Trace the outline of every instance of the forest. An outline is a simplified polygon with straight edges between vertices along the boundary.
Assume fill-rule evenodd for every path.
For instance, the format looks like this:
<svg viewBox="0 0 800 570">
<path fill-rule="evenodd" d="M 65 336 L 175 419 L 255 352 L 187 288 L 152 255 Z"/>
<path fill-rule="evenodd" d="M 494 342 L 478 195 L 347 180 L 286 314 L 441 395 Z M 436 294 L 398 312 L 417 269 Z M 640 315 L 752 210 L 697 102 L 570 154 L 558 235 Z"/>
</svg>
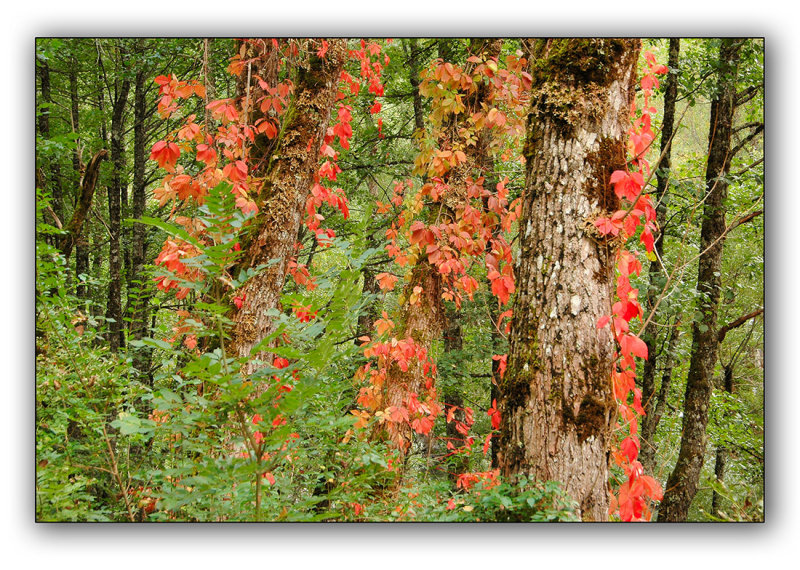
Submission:
<svg viewBox="0 0 800 570">
<path fill-rule="evenodd" d="M 35 48 L 35 521 L 44 522 L 763 522 L 765 480 L 764 345 L 764 38 L 342 38 L 38 37 Z"/>
</svg>

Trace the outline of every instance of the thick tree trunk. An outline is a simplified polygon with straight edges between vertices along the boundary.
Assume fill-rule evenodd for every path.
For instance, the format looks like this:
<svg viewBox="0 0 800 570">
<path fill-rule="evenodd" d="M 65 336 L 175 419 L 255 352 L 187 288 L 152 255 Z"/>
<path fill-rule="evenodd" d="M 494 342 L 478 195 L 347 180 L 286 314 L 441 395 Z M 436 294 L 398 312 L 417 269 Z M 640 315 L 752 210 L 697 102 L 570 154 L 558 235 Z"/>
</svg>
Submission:
<svg viewBox="0 0 800 570">
<path fill-rule="evenodd" d="M 713 373 L 717 358 L 719 343 L 717 325 L 717 316 L 721 283 L 721 263 L 726 226 L 724 202 L 727 196 L 728 183 L 726 177 L 730 170 L 732 125 L 735 107 L 736 80 L 741 44 L 741 40 L 723 39 L 720 49 L 720 71 L 718 87 L 711 108 L 708 159 L 706 173 L 707 196 L 704 205 L 697 284 L 698 292 L 697 310 L 703 318 L 694 320 L 692 328 L 692 349 L 685 396 L 681 443 L 678 460 L 668 480 L 665 494 L 659 509 L 659 521 L 686 521 L 691 503 L 697 490 L 706 449 L 708 410 L 712 388 Z"/>
<path fill-rule="evenodd" d="M 442 279 L 437 269 L 426 261 L 420 261 L 413 269 L 410 283 L 405 287 L 404 296 L 409 299 L 414 287 L 421 287 L 422 291 L 416 303 L 405 302 L 401 314 L 397 317 L 398 327 L 394 333 L 397 339 L 411 338 L 417 346 L 423 347 L 429 351 L 434 341 L 441 338 L 445 324 Z M 426 381 L 425 365 L 416 358 L 412 358 L 404 372 L 395 362 L 390 366 L 386 376 L 382 407 L 406 408 L 409 394 L 413 393 L 420 395 Z M 388 438 L 404 456 L 409 450 L 413 441 L 413 430 L 407 422 L 395 423 L 387 422 L 377 426 L 373 437 Z"/>
<path fill-rule="evenodd" d="M 410 338 L 430 354 L 433 341 L 441 336 L 447 322 L 442 295 L 445 289 L 442 276 L 437 268 L 428 262 L 424 256 L 414 268 L 404 294 L 408 300 L 415 287 L 422 287 L 422 293 L 417 303 L 406 302 L 397 320 L 400 324 L 395 335 L 399 339 Z M 487 165 L 492 163 L 487 157 L 488 148 L 481 138 L 482 143 L 465 147 L 466 162 L 451 170 L 444 177 L 449 187 L 441 199 L 443 204 L 427 212 L 432 220 L 441 216 L 441 220 L 455 221 L 457 210 L 467 202 L 467 175 L 484 174 Z M 426 384 L 432 380 L 425 373 L 425 364 L 415 359 L 404 372 L 396 363 L 390 366 L 385 382 L 384 407 L 405 407 L 410 393 L 421 395 L 423 388 L 430 393 L 436 393 Z M 412 444 L 414 431 L 407 422 L 394 423 L 390 422 L 376 428 L 375 435 L 387 436 L 403 455 L 408 452 Z M 465 120 L 463 115 L 453 115 L 441 129 L 439 144 L 443 148 L 460 139 L 458 120 Z M 499 54 L 501 43 L 495 40 L 478 39 L 471 42 L 470 51 L 477 55 L 482 49 L 490 49 Z M 487 97 L 486 89 L 479 89 L 465 98 L 466 108 L 477 110 Z M 444 61 L 451 61 L 453 41 L 443 39 L 438 41 L 439 56 Z M 419 116 L 420 104 L 415 102 L 415 117 Z M 418 82 L 414 90 L 418 92 Z"/>
<path fill-rule="evenodd" d="M 658 260 L 649 263 L 648 276 L 649 285 L 644 305 L 648 313 L 652 310 L 666 282 L 661 263 L 664 251 L 664 227 L 667 217 L 666 195 L 671 171 L 671 146 L 674 130 L 675 113 L 678 83 L 676 72 L 679 62 L 680 38 L 669 38 L 669 48 L 668 65 L 670 72 L 665 81 L 664 112 L 661 134 L 661 145 L 662 160 L 656 171 L 657 187 L 653 197 L 657 204 L 657 223 L 660 230 L 654 242 L 654 247 Z M 652 319 L 642 334 L 642 340 L 647 344 L 648 357 L 644 364 L 641 379 L 643 408 L 645 412 L 645 417 L 642 423 L 640 460 L 646 472 L 651 471 L 655 450 L 652 440 L 657 426 L 652 420 L 652 412 L 655 407 L 655 373 L 659 352 L 657 348 L 657 327 Z"/>
<path fill-rule="evenodd" d="M 253 348 L 272 332 L 272 319 L 265 313 L 279 307 L 289 259 L 294 253 L 294 245 L 301 224 L 306 202 L 312 187 L 319 160 L 319 151 L 335 101 L 340 73 L 346 57 L 346 42 L 341 39 L 330 40 L 325 60 L 312 56 L 308 69 L 300 69 L 295 85 L 295 96 L 276 151 L 270 158 L 265 153 L 268 147 L 254 150 L 253 158 L 265 174 L 266 180 L 261 192 L 262 200 L 253 239 L 246 249 L 248 253 L 246 263 L 252 267 L 275 260 L 276 262 L 243 285 L 244 302 L 235 315 L 231 341 L 234 352 L 240 356 L 248 356 Z M 245 372 L 250 374 L 258 365 L 254 363 Z"/>
<path fill-rule="evenodd" d="M 527 174 L 520 228 L 520 254 L 507 370 L 500 387 L 502 424 L 498 458 L 503 476 L 525 474 L 540 480 L 557 480 L 576 502 L 583 521 L 608 519 L 608 457 L 616 409 L 611 378 L 615 349 L 610 330 L 596 328 L 598 317 L 610 314 L 614 287 L 614 252 L 609 244 L 595 242 L 584 230 L 594 211 L 615 211 L 618 202 L 608 183 L 612 171 L 625 168 L 625 145 L 641 40 L 634 39 L 553 39 L 536 41 L 531 58 L 533 75 L 532 102 L 526 146 Z"/>
</svg>

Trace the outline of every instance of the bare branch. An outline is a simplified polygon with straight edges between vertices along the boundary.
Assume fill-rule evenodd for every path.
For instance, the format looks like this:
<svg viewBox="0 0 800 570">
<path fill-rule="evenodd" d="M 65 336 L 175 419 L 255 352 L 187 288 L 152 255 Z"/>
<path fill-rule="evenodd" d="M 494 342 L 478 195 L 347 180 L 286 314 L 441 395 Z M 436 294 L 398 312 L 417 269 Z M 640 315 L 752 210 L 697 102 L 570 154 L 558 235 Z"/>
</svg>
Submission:
<svg viewBox="0 0 800 570">
<path fill-rule="evenodd" d="M 742 325 L 751 319 L 756 317 L 764 312 L 763 307 L 752 312 L 747 314 L 740 317 L 728 324 L 720 328 L 718 332 L 718 339 L 721 343 L 729 331 Z"/>
</svg>

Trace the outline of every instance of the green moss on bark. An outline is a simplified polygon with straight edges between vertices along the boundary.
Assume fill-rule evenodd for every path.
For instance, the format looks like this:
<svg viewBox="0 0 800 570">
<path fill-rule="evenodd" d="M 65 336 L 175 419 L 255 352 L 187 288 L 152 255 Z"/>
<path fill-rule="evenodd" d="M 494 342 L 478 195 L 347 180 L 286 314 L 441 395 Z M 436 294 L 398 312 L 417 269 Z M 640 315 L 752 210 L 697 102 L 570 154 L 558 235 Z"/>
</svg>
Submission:
<svg viewBox="0 0 800 570">
<path fill-rule="evenodd" d="M 603 116 L 607 103 L 603 98 L 607 88 L 617 74 L 612 73 L 612 66 L 624 64 L 625 55 L 633 53 L 638 55 L 638 49 L 631 50 L 631 44 L 640 41 L 634 39 L 582 38 L 539 40 L 534 49 L 531 71 L 533 79 L 531 94 L 533 116 L 545 117 L 566 129 L 571 130 L 578 120 L 585 121 L 587 116 Z"/>
</svg>

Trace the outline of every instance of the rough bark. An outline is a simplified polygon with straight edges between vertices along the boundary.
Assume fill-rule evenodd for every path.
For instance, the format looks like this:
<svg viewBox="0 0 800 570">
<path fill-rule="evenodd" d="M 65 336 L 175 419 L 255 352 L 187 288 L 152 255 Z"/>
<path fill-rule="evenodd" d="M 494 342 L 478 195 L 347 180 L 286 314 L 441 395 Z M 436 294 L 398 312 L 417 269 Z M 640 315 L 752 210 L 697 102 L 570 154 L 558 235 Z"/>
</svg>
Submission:
<svg viewBox="0 0 800 570">
<path fill-rule="evenodd" d="M 398 326 L 394 336 L 399 339 L 411 338 L 416 344 L 429 350 L 435 340 L 441 338 L 444 326 L 444 304 L 442 300 L 442 280 L 438 270 L 426 261 L 421 261 L 413 268 L 411 280 L 403 292 L 406 298 L 410 297 L 413 287 L 418 286 L 423 289 L 418 302 L 412 304 L 406 301 L 397 320 Z M 415 358 L 408 363 L 408 368 L 404 372 L 395 362 L 390 366 L 386 376 L 382 407 L 406 407 L 406 401 L 410 393 L 420 394 L 425 382 L 424 364 Z M 390 439 L 403 456 L 408 452 L 413 442 L 413 430 L 407 422 L 395 423 L 388 422 L 377 426 L 373 437 Z"/>
<path fill-rule="evenodd" d="M 599 316 L 611 314 L 614 251 L 609 244 L 595 242 L 584 229 L 594 211 L 616 209 L 616 199 L 608 184 L 612 171 L 625 168 L 625 145 L 640 41 L 635 39 L 553 39 L 536 41 L 531 49 L 533 83 L 526 146 L 526 184 L 520 227 L 520 253 L 507 371 L 500 385 L 502 421 L 498 457 L 502 475 L 526 474 L 540 480 L 556 480 L 577 503 L 582 520 L 606 520 L 608 515 L 608 456 L 616 407 L 611 379 L 614 345 L 610 330 L 595 327 Z"/>
<path fill-rule="evenodd" d="M 664 497 L 659 509 L 658 521 L 686 521 L 692 501 L 696 493 L 704 460 L 707 438 L 708 409 L 713 383 L 713 373 L 717 358 L 719 345 L 717 319 L 721 282 L 721 264 L 726 226 L 724 202 L 727 196 L 728 183 L 726 179 L 730 169 L 732 128 L 735 107 L 736 77 L 741 45 L 741 40 L 723 39 L 720 47 L 718 88 L 711 106 L 708 159 L 706 173 L 707 196 L 704 205 L 697 284 L 698 291 L 697 310 L 703 316 L 692 323 L 692 349 L 685 396 L 680 450 L 677 462 L 668 480 Z"/>
<path fill-rule="evenodd" d="M 675 111 L 678 88 L 677 76 L 675 72 L 679 66 L 680 38 L 669 38 L 669 48 L 668 65 L 670 72 L 665 81 L 664 112 L 661 133 L 661 162 L 656 172 L 657 185 L 653 197 L 657 205 L 657 223 L 660 230 L 654 242 L 654 247 L 658 260 L 651 262 L 648 269 L 648 279 L 649 285 L 644 305 L 648 313 L 652 311 L 666 281 L 661 262 L 664 252 L 664 227 L 667 217 L 666 197 L 671 167 L 671 145 L 674 131 Z M 640 460 L 648 473 L 652 466 L 655 450 L 652 438 L 658 425 L 650 420 L 655 404 L 655 374 L 659 353 L 657 343 L 658 339 L 656 323 L 651 320 L 642 332 L 642 340 L 647 344 L 648 357 L 644 364 L 641 378 L 642 400 L 645 417 L 642 424 Z"/>
<path fill-rule="evenodd" d="M 253 267 L 275 260 L 273 264 L 246 283 L 242 289 L 245 299 L 240 310 L 235 313 L 231 342 L 234 352 L 240 356 L 248 356 L 253 348 L 272 332 L 272 320 L 265 312 L 279 307 L 289 258 L 293 255 L 295 240 L 299 230 L 307 198 L 310 192 L 318 165 L 319 151 L 334 103 L 340 74 L 346 55 L 345 40 L 332 39 L 324 60 L 312 55 L 308 68 L 300 68 L 295 85 L 295 95 L 275 153 L 269 156 L 265 155 L 266 145 L 254 150 L 254 159 L 263 158 L 265 162 L 255 161 L 260 165 L 256 172 L 263 173 L 266 179 L 261 192 L 262 199 L 252 242 L 246 247 L 247 255 L 246 264 Z M 254 364 L 245 371 L 250 374 L 258 366 Z"/>
</svg>

